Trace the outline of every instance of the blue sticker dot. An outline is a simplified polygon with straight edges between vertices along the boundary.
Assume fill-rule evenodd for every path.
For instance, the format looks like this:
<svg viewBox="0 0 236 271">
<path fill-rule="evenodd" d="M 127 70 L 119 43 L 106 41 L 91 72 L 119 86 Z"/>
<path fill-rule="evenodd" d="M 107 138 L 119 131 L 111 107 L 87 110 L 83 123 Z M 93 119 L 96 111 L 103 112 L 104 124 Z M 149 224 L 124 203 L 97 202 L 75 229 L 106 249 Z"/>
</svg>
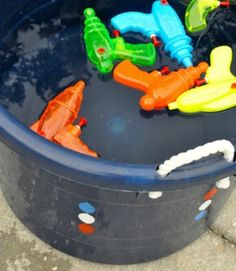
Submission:
<svg viewBox="0 0 236 271">
<path fill-rule="evenodd" d="M 95 212 L 95 207 L 88 202 L 82 202 L 79 204 L 79 208 L 85 213 L 91 214 Z"/>
<path fill-rule="evenodd" d="M 205 217 L 207 213 L 207 210 L 202 210 L 204 211 L 199 212 L 194 219 L 196 221 L 198 221 Z"/>
</svg>

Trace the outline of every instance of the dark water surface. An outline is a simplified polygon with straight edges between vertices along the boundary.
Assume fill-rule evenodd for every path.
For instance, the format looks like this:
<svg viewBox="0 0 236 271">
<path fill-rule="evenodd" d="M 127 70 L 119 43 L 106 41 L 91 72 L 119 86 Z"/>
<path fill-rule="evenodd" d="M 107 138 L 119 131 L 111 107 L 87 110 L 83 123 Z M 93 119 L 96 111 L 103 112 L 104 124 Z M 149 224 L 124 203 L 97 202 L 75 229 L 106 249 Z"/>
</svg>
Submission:
<svg viewBox="0 0 236 271">
<path fill-rule="evenodd" d="M 141 111 L 139 107 L 139 99 L 143 93 L 125 87 L 115 82 L 111 76 L 100 76 L 87 59 L 82 37 L 83 23 L 82 13 L 84 8 L 91 5 L 97 10 L 97 14 L 109 24 L 109 19 L 118 12 L 131 10 L 150 11 L 152 1 L 146 1 L 144 6 L 143 1 L 132 1 L 128 4 L 124 1 L 120 1 L 116 8 L 110 1 L 86 1 L 65 0 L 49 2 L 29 13 L 27 6 L 20 11 L 9 23 L 10 27 L 2 40 L 0 47 L 0 103 L 18 119 L 28 126 L 37 119 L 48 101 L 50 99 L 69 85 L 82 79 L 87 82 L 81 114 L 87 118 L 89 122 L 88 127 L 84 129 L 82 139 L 92 148 L 98 151 L 104 158 L 123 162 L 144 163 L 159 163 L 174 154 L 216 139 L 229 139 L 236 145 L 236 128 L 235 124 L 236 108 L 219 113 L 187 115 L 177 112 L 170 112 L 166 111 L 149 113 Z M 208 30 L 200 36 L 193 37 L 194 53 L 194 64 L 202 60 L 208 61 L 210 52 L 215 47 L 221 45 L 231 45 L 236 53 L 236 5 L 229 9 L 219 9 L 210 15 L 210 25 Z M 155 66 L 147 70 L 152 70 L 168 64 L 173 70 L 179 67 L 175 61 L 171 60 L 162 47 L 158 52 L 158 60 Z M 176 9 L 180 16 L 184 18 L 185 5 L 175 1 L 169 1 Z M 136 34 L 126 34 L 127 41 L 138 42 L 145 42 L 148 40 Z M 236 73 L 236 57 L 232 66 L 232 72 Z"/>
</svg>

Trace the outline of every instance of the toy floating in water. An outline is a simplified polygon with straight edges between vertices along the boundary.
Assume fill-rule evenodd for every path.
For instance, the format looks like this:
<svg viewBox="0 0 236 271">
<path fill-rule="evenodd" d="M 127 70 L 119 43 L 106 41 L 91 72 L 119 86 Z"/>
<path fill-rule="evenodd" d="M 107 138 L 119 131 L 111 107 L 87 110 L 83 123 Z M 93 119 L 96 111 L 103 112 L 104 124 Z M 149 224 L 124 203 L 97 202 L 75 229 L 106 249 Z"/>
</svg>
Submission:
<svg viewBox="0 0 236 271">
<path fill-rule="evenodd" d="M 222 46 L 214 49 L 211 53 L 211 65 L 206 73 L 206 80 L 207 84 L 200 87 L 197 87 L 183 94 L 178 98 L 176 102 L 169 104 L 169 110 L 178 109 L 183 112 L 189 113 L 204 112 L 216 112 L 228 109 L 236 106 L 236 77 L 232 74 L 230 70 L 233 56 L 232 49 L 227 46 Z"/>
<path fill-rule="evenodd" d="M 154 65 L 156 58 L 156 52 L 155 48 L 152 43 L 146 44 L 129 44 L 125 42 L 123 38 L 119 36 L 119 31 L 114 31 L 115 38 L 111 38 L 109 33 L 105 26 L 97 16 L 92 8 L 87 8 L 84 12 L 85 18 L 86 18 L 85 22 L 84 37 L 86 47 L 87 55 L 91 62 L 95 64 L 97 69 L 103 74 L 111 72 L 113 68 L 113 62 L 118 59 L 130 59 L 134 63 L 146 66 Z"/>
<path fill-rule="evenodd" d="M 61 145 L 73 150 L 89 155 L 97 157 L 96 153 L 90 150 L 78 137 L 80 134 L 80 132 L 72 132 L 80 129 L 77 126 L 73 131 L 73 127 L 72 123 L 78 118 L 78 114 L 83 100 L 83 92 L 85 87 L 85 83 L 83 81 L 79 81 L 76 85 L 69 87 L 62 92 L 49 102 L 47 106 L 39 120 L 30 127 L 33 131 L 47 139 L 53 141 L 55 141 Z M 61 134 L 65 136 L 64 142 L 61 138 Z M 77 135 L 77 139 L 75 138 Z"/>
<path fill-rule="evenodd" d="M 195 81 L 200 78 L 201 74 L 205 72 L 208 68 L 208 64 L 204 62 L 200 63 L 197 67 L 191 67 L 174 72 L 167 75 L 163 75 L 156 70 L 150 73 L 140 70 L 137 66 L 133 65 L 130 61 L 126 60 L 119 64 L 114 70 L 114 79 L 118 82 L 125 85 L 145 92 L 147 94 L 140 99 L 140 104 L 141 108 L 147 111 L 162 109 L 168 105 L 168 103 L 175 101 L 179 95 L 186 91 L 190 89 L 195 85 Z"/>
<path fill-rule="evenodd" d="M 87 145 L 83 143 L 80 139 L 81 131 L 82 127 L 87 124 L 87 120 L 83 118 L 82 117 L 78 125 L 76 125 L 68 124 L 55 135 L 53 139 L 54 142 L 64 147 L 74 151 L 77 152 L 95 157 L 99 157 L 97 153 L 89 149 Z"/>
<path fill-rule="evenodd" d="M 203 30 L 207 27 L 207 17 L 210 12 L 216 9 L 221 6 L 222 7 L 229 7 L 230 5 L 230 0 L 223 1 L 215 0 L 192 0 L 188 5 L 185 15 L 185 23 L 187 28 L 189 32 L 194 33 L 199 32 Z"/>
<path fill-rule="evenodd" d="M 131 12 L 123 13 L 112 18 L 111 23 L 113 27 L 119 30 L 122 34 L 131 31 L 138 32 L 144 35 L 144 36 L 151 37 L 155 44 L 158 36 L 165 43 L 165 50 L 171 54 L 171 57 L 177 59 L 179 63 L 183 64 L 186 68 L 192 66 L 192 53 L 191 38 L 187 36 L 182 23 L 179 17 L 173 8 L 169 4 L 166 0 L 155 1 L 152 7 L 152 14 L 147 14 L 139 12 Z"/>
<path fill-rule="evenodd" d="M 73 123 L 78 116 L 83 99 L 83 92 L 85 87 L 85 83 L 83 81 L 79 81 L 76 85 L 69 87 L 62 92 L 49 102 L 46 108 L 38 121 L 30 127 L 32 130 L 49 140 L 51 140 L 56 134 L 59 131 L 63 128 L 69 123 Z"/>
</svg>

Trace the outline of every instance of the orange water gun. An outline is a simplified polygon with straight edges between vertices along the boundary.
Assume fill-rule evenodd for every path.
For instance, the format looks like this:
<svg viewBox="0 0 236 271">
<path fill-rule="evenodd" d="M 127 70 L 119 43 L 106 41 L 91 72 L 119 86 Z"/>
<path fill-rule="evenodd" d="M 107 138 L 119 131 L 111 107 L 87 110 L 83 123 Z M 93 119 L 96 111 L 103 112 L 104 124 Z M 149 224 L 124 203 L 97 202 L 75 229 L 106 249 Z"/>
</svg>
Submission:
<svg viewBox="0 0 236 271">
<path fill-rule="evenodd" d="M 92 156 L 97 158 L 98 154 L 90 149 L 89 148 L 89 147 L 80 140 L 81 131 L 83 126 L 87 125 L 87 121 L 85 118 L 81 118 L 78 124 L 79 125 L 68 124 L 63 128 L 54 136 L 53 141 L 58 144 L 73 151 Z"/>
<path fill-rule="evenodd" d="M 86 124 L 84 120 L 78 125 L 74 127 L 73 122 L 78 118 L 78 114 L 80 110 L 83 99 L 83 92 L 86 84 L 82 81 L 80 81 L 72 86 L 66 89 L 49 102 L 46 108 L 38 121 L 36 122 L 30 127 L 33 131 L 47 139 L 67 148 L 75 151 L 81 153 L 89 155 L 95 157 L 99 157 L 96 153 L 88 148 L 79 138 L 81 134 L 81 130 L 80 125 L 83 126 Z"/>
<path fill-rule="evenodd" d="M 82 81 L 80 81 L 74 85 L 69 87 L 62 92 L 49 102 L 46 108 L 38 121 L 31 126 L 31 129 L 40 135 L 50 140 L 63 128 L 68 124 L 74 122 L 78 118 L 78 114 L 83 100 L 83 92 L 86 84 Z"/>
<path fill-rule="evenodd" d="M 196 67 L 183 68 L 177 71 L 171 72 L 166 74 L 166 69 L 159 71 L 155 70 L 150 73 L 143 71 L 133 64 L 128 60 L 125 60 L 118 65 L 115 69 L 113 75 L 115 80 L 120 83 L 125 85 L 142 91 L 146 93 L 140 100 L 140 104 L 141 108 L 147 111 L 158 110 L 167 107 L 170 102 L 176 101 L 179 95 L 195 86 L 195 82 L 200 78 L 202 73 L 206 72 L 208 65 L 206 62 L 202 62 Z"/>
</svg>

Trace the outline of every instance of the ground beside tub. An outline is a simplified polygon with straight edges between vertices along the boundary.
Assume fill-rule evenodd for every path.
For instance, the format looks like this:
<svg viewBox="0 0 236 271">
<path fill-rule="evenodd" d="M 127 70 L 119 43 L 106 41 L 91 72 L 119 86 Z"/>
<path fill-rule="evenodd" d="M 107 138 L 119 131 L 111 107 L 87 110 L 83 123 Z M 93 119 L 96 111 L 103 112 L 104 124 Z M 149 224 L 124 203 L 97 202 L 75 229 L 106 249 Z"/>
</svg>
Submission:
<svg viewBox="0 0 236 271">
<path fill-rule="evenodd" d="M 144 264 L 125 266 L 112 266 L 96 264 L 87 262 L 68 256 L 53 249 L 41 241 L 33 235 L 22 225 L 9 208 L 0 191 L 0 271 L 94 271 L 181 271 L 231 271 L 236 270 L 236 189 L 235 189 L 225 206 L 217 220 L 210 230 L 198 240 L 191 245 L 179 252 L 169 257 L 156 261 Z"/>
</svg>

